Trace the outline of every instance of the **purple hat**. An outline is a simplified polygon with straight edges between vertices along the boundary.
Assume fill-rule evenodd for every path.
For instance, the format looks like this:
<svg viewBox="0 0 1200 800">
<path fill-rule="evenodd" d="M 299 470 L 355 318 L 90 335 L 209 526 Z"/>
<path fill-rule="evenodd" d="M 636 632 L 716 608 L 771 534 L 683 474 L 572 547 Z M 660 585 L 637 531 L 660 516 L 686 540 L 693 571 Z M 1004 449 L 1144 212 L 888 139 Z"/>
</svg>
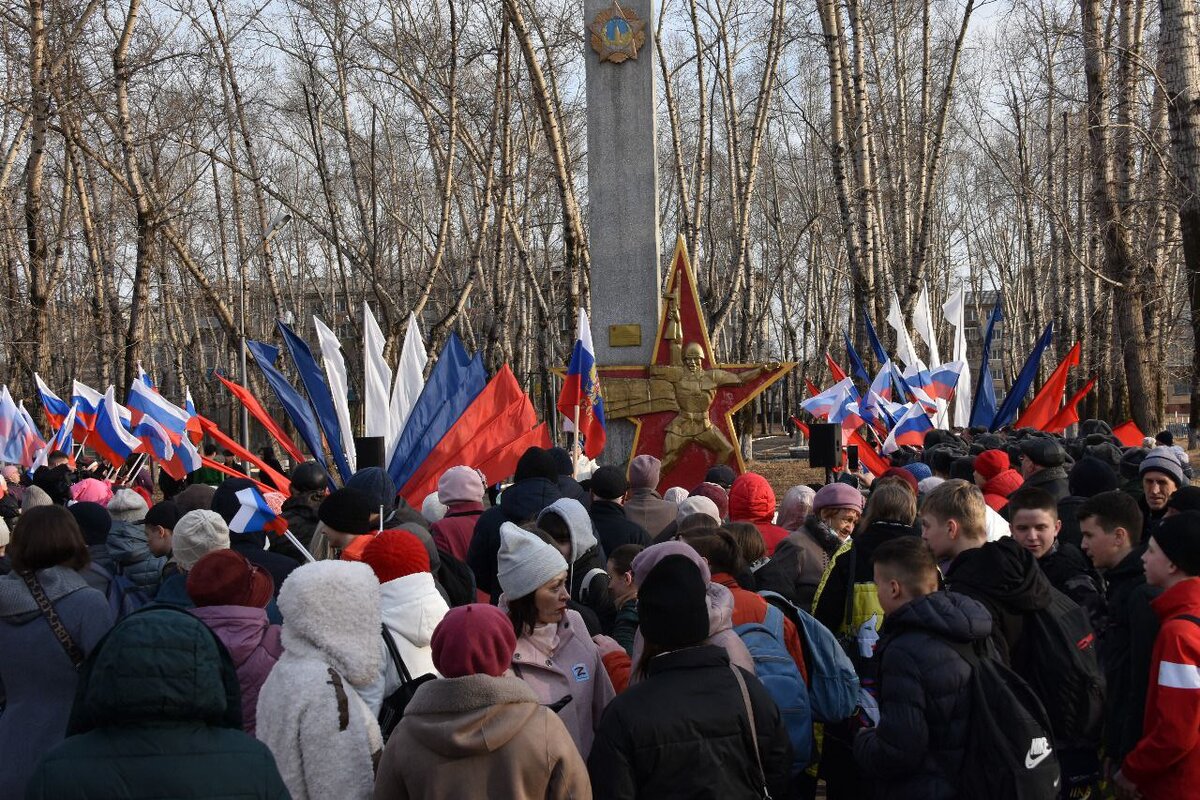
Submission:
<svg viewBox="0 0 1200 800">
<path fill-rule="evenodd" d="M 824 508 L 850 508 L 862 512 L 864 505 L 864 498 L 861 492 L 855 488 L 843 483 L 832 483 L 822 487 L 815 495 L 812 506 L 814 513 Z"/>
</svg>

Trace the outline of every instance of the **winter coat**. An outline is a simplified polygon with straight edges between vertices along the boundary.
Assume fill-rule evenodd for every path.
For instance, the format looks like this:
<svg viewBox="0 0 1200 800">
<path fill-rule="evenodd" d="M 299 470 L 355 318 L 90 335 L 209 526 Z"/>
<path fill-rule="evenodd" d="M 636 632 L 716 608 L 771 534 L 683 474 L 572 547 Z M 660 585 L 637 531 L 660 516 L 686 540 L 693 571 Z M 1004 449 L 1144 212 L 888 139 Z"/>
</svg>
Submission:
<svg viewBox="0 0 1200 800">
<path fill-rule="evenodd" d="M 987 481 L 981 488 L 985 501 L 989 507 L 998 512 L 1002 511 L 1008 504 L 1008 499 L 1011 494 L 1023 486 L 1024 481 L 1020 473 L 1010 468 L 1002 471 Z"/>
<path fill-rule="evenodd" d="M 316 511 L 307 500 L 307 496 L 301 497 L 289 497 L 284 500 L 281 510 L 281 515 L 287 523 L 288 529 L 305 548 L 309 547 L 314 538 L 319 522 Z M 287 556 L 299 564 L 308 563 L 302 552 L 285 537 L 272 541 L 271 551 L 277 554 Z"/>
<path fill-rule="evenodd" d="M 152 596 L 157 590 L 161 577 L 161 571 L 167 560 L 165 556 L 154 556 L 150 553 L 144 527 L 140 524 L 114 519 L 107 540 L 107 548 L 119 571 L 138 587 L 143 589 Z"/>
<path fill-rule="evenodd" d="M 86 582 L 89 586 L 107 595 L 109 585 L 113 577 L 117 572 L 117 567 L 108 550 L 107 544 L 88 545 L 90 562 L 85 568 L 79 571 Z"/>
<path fill-rule="evenodd" d="M 348 607 L 343 592 L 333 590 L 308 568 L 299 570 L 289 581 L 282 638 L 284 651 L 261 689 L 258 702 L 256 736 L 269 746 L 293 800 L 361 800 L 372 796 L 375 760 L 383 748 L 377 720 L 357 692 L 376 678 L 382 668 L 378 643 L 381 625 L 378 607 Z M 364 565 L 353 577 L 357 596 L 367 591 L 367 585 L 378 586 L 373 575 Z"/>
<path fill-rule="evenodd" d="M 230 533 L 230 548 L 244 556 L 248 561 L 266 570 L 271 576 L 274 582 L 274 597 L 277 598 L 284 582 L 288 577 L 300 564 L 295 560 L 272 550 L 265 550 L 266 534 L 262 531 L 245 533 Z"/>
<path fill-rule="evenodd" d="M 285 800 L 289 795 L 267 747 L 241 731 L 238 685 L 232 664 L 203 625 L 176 609 L 156 608 L 138 612 L 114 629 L 98 648 L 80 675 L 80 690 L 71 721 L 70 737 L 46 756 L 31 779 L 26 797 L 32 800 L 84 800 L 88 798 L 201 798 L 228 797 Z"/>
<path fill-rule="evenodd" d="M 887 616 L 876 652 L 880 661 L 879 724 L 858 732 L 853 745 L 856 763 L 875 781 L 875 796 L 889 800 L 953 800 L 958 797 L 955 785 L 963 759 L 971 709 L 970 679 L 972 668 L 947 642 L 976 642 L 989 636 L 992 626 L 991 614 L 979 603 L 964 595 L 941 591 L 916 599 Z"/>
<path fill-rule="evenodd" d="M 1001 660 L 1010 665 L 1020 674 L 1022 670 L 1017 665 L 1027 654 L 1018 652 L 1025 614 L 1049 607 L 1051 600 L 1051 583 L 1038 567 L 1032 554 L 1009 537 L 963 552 L 952 561 L 945 574 L 945 588 L 971 597 L 982 603 L 991 613 L 993 620 L 991 639 Z"/>
<path fill-rule="evenodd" d="M 582 485 L 569 474 L 559 475 L 556 482 L 562 497 L 574 499 L 578 501 L 586 508 L 590 505 L 590 495 L 582 486 Z"/>
<path fill-rule="evenodd" d="M 542 705 L 527 683 L 509 676 L 473 675 L 425 683 L 418 689 L 384 751 L 375 784 L 374 800 L 457 800 L 461 798 L 502 798 L 514 800 L 584 800 L 593 797 L 585 765 L 560 718 Z"/>
<path fill-rule="evenodd" d="M 677 505 L 662 498 L 658 492 L 651 488 L 632 489 L 624 505 L 626 517 L 641 526 L 651 538 L 655 537 L 670 524 L 675 521 L 678 513 Z"/>
<path fill-rule="evenodd" d="M 746 473 L 730 488 L 729 499 L 729 520 L 734 521 L 750 522 L 758 529 L 763 538 L 767 554 L 772 555 L 780 542 L 789 537 L 789 532 L 773 522 L 776 510 L 774 493 L 766 479 L 754 473 Z"/>
<path fill-rule="evenodd" d="M 810 515 L 800 530 L 790 534 L 784 541 L 780 542 L 769 562 L 754 573 L 759 590 L 768 590 L 777 592 L 799 607 L 807 609 L 812 607 L 818 587 L 833 556 L 844 542 L 837 535 L 814 515 Z"/>
<path fill-rule="evenodd" d="M 1038 559 L 1038 564 L 1053 586 L 1087 611 L 1093 630 L 1099 630 L 1103 623 L 1104 601 L 1100 580 L 1089 560 L 1080 549 L 1068 543 L 1056 540 L 1050 551 Z"/>
<path fill-rule="evenodd" d="M 628 518 L 625 509 L 618 503 L 605 500 L 593 499 L 589 511 L 595 534 L 599 541 L 603 553 L 607 556 L 621 546 L 627 544 L 637 544 L 645 547 L 650 545 L 651 539 L 647 532 L 642 526 Z"/>
<path fill-rule="evenodd" d="M 519 636 L 512 662 L 513 673 L 531 687 L 542 705 L 554 704 L 570 694 L 573 699 L 557 712 L 582 755 L 586 757 L 592 745 L 595 728 L 603 711 L 615 694 L 598 648 L 588 635 L 584 623 L 577 613 L 568 609 L 556 627 L 556 640 L 551 652 L 544 652 L 535 641 L 542 631 Z M 502 598 L 501 608 L 507 610 Z"/>
<path fill-rule="evenodd" d="M 601 630 L 611 630 L 615 620 L 616 610 L 608 590 L 609 578 L 606 568 L 606 558 L 594 531 L 593 524 L 588 512 L 575 503 L 559 503 L 555 501 L 538 515 L 538 520 L 544 514 L 551 512 L 562 518 L 566 523 L 570 534 L 571 548 L 568 564 L 568 584 L 572 599 L 592 610 L 596 617 Z"/>
<path fill-rule="evenodd" d="M 1106 678 L 1104 750 L 1117 763 L 1133 748 L 1141 737 L 1153 647 L 1159 628 L 1158 618 L 1152 607 L 1152 602 L 1162 591 L 1147 584 L 1141 559 L 1144 548 L 1135 548 L 1118 565 L 1105 572 L 1106 605 L 1103 623 L 1097 630 L 1097 653 Z"/>
<path fill-rule="evenodd" d="M 497 556 L 500 546 L 500 526 L 507 521 L 518 524 L 535 519 L 544 508 L 563 496 L 556 483 L 545 478 L 529 478 L 516 483 L 504 490 L 499 499 L 499 503 L 486 511 L 478 518 L 468 551 L 466 560 L 475 575 L 477 588 L 489 594 L 495 603 L 501 592 L 497 577 Z"/>
<path fill-rule="evenodd" d="M 20 514 L 20 503 L 21 497 L 15 493 L 13 487 L 10 486 L 2 497 L 0 497 L 0 517 L 10 528 L 14 526 Z"/>
<path fill-rule="evenodd" d="M 0 681 L 6 704 L 0 719 L 0 798 L 20 798 L 39 758 L 65 737 L 79 675 L 34 600 L 24 580 L 15 572 L 0 577 Z M 86 656 L 114 624 L 105 595 L 89 587 L 81 575 L 65 567 L 58 566 L 36 572 L 36 577 L 71 638 Z"/>
<path fill-rule="evenodd" d="M 1057 502 L 1057 512 L 1061 525 L 1057 540 L 1061 542 L 1071 544 L 1078 548 L 1082 542 L 1082 535 L 1077 515 L 1078 509 L 1088 498 L 1075 495 L 1070 495 Z"/>
<path fill-rule="evenodd" d="M 1051 495 L 1056 502 L 1070 495 L 1068 476 L 1064 467 L 1053 467 L 1043 469 L 1025 478 L 1024 485 L 1039 488 Z"/>
<path fill-rule="evenodd" d="M 603 716 L 588 762 L 595 797 L 609 800 L 670 797 L 721 800 L 762 797 L 762 785 L 754 753 L 746 704 L 725 652 L 716 646 L 700 645 L 660 655 L 649 661 L 648 676 L 615 699 Z M 741 670 L 755 721 L 754 729 L 766 782 L 772 797 L 786 798 L 792 759 L 790 742 L 777 706 L 751 670 Z"/>
<path fill-rule="evenodd" d="M 837 633 L 846 630 L 852 621 L 847 618 L 847 596 L 853 586 L 874 583 L 873 552 L 880 544 L 900 537 L 916 535 L 911 525 L 891 521 L 879 520 L 860 533 L 856 533 L 849 541 L 849 548 L 838 550 L 829 566 L 813 605 L 813 616 L 831 631 Z"/>
<path fill-rule="evenodd" d="M 283 651 L 280 626 L 269 623 L 265 609 L 240 606 L 208 606 L 192 609 L 191 613 L 205 623 L 223 644 L 232 658 L 241 691 L 242 729 L 251 735 L 255 734 L 257 701 L 262 686 Z"/>
<path fill-rule="evenodd" d="M 448 605 L 436 588 L 431 573 L 422 572 L 401 577 L 380 585 L 382 619 L 409 674 L 414 678 L 427 674 L 439 675 L 432 661 L 431 641 L 434 630 L 448 611 Z M 391 659 L 381 635 L 378 639 L 382 669 L 372 684 L 361 691 L 360 695 L 377 717 L 384 698 L 391 695 L 400 685 L 401 681 L 398 669 Z"/>
<path fill-rule="evenodd" d="M 610 635 L 616 641 L 623 647 L 628 654 L 632 657 L 635 638 L 639 625 L 638 603 L 636 597 L 627 601 L 618 609 L 613 628 Z"/>
<path fill-rule="evenodd" d="M 483 503 L 473 502 L 458 502 L 449 504 L 445 516 L 431 526 L 430 532 L 438 549 L 449 553 L 461 561 L 465 561 L 477 521 L 484 512 Z"/>
<path fill-rule="evenodd" d="M 1124 760 L 1121 767 L 1123 774 L 1134 783 L 1144 800 L 1192 797 L 1200 781 L 1200 626 L 1193 621 L 1176 618 L 1182 615 L 1200 616 L 1200 578 L 1189 578 L 1166 590 L 1151 603 L 1160 621 L 1160 630 L 1154 644 L 1145 710 L 1142 738 Z"/>
</svg>

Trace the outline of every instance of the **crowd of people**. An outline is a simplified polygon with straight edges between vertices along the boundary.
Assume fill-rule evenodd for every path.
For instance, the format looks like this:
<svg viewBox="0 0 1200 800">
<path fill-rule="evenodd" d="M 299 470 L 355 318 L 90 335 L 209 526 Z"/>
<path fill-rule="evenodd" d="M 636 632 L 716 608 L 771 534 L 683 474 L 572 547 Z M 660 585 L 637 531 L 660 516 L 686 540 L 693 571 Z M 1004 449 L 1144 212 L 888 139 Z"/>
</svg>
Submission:
<svg viewBox="0 0 1200 800">
<path fill-rule="evenodd" d="M 1073 440 L 1032 432 L 930 431 L 922 448 L 903 448 L 883 475 L 843 471 L 829 484 L 791 487 L 779 499 L 764 476 L 714 466 L 700 485 L 660 491 L 662 462 L 647 454 L 576 480 L 566 451 L 529 448 L 502 489 L 466 465 L 448 469 L 418 510 L 400 497 L 383 468 L 363 468 L 338 489 L 315 461 L 292 466 L 288 493 L 268 492 L 248 476 L 158 483 L 136 468 L 114 480 L 56 454 L 32 477 L 11 466 L 0 471 L 0 798 L 108 797 L 415 798 L 827 798 L 1183 798 L 1200 786 L 1200 497 L 1186 453 L 1166 431 L 1142 447 L 1123 447 L 1105 423 L 1089 420 Z M 288 524 L 282 537 L 263 503 Z"/>
</svg>

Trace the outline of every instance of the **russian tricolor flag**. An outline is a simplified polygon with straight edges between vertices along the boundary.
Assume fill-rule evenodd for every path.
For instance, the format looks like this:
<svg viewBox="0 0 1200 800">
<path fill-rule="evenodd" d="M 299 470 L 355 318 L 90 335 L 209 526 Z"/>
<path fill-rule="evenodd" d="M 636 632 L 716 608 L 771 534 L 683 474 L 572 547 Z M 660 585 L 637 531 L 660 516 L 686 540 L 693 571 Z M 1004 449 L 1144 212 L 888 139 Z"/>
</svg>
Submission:
<svg viewBox="0 0 1200 800">
<path fill-rule="evenodd" d="M 141 380 L 135 380 L 130 387 L 127 402 L 130 410 L 134 416 L 133 422 L 135 426 L 143 416 L 151 417 L 167 433 L 173 445 L 186 435 L 189 418 L 188 412 L 169 402 L 158 393 L 149 387 Z"/>
<path fill-rule="evenodd" d="M 179 444 L 173 447 L 173 457 L 168 461 L 161 462 L 160 467 L 177 480 L 183 480 L 188 475 L 198 470 L 202 466 L 201 457 L 195 446 L 188 438 L 184 437 Z"/>
<path fill-rule="evenodd" d="M 606 438 L 604 407 L 595 360 L 593 342 L 586 312 L 581 308 L 579 312 L 578 332 L 557 406 L 558 411 L 572 421 L 578 414 L 578 431 L 584 440 L 584 453 L 590 459 L 597 458 L 604 449 Z"/>
<path fill-rule="evenodd" d="M 68 465 L 72 470 L 76 467 L 74 449 L 73 428 L 75 423 L 76 405 L 71 405 L 66 415 L 61 422 L 56 433 L 49 442 L 36 453 L 30 469 L 31 473 L 36 471 L 39 467 L 47 464 L 49 453 L 56 450 L 68 454 Z"/>
<path fill-rule="evenodd" d="M 131 414 L 116 402 L 114 388 L 110 386 L 106 393 L 101 398 L 95 413 L 95 422 L 88 442 L 98 454 L 114 467 L 122 467 L 129 455 L 145 450 L 142 441 L 127 429 L 126 421 Z"/>
<path fill-rule="evenodd" d="M 960 377 L 966 368 L 966 361 L 959 361 L 949 362 L 933 368 L 931 372 L 931 379 L 926 391 L 932 398 L 948 401 L 952 398 Z"/>
<path fill-rule="evenodd" d="M 35 382 L 38 394 L 48 420 L 51 426 L 57 429 L 61 426 L 71 407 L 70 405 L 49 388 L 38 374 L 34 373 Z"/>
<path fill-rule="evenodd" d="M 235 496 L 239 502 L 239 509 L 230 521 L 228 526 L 231 533 L 251 533 L 261 531 L 272 531 L 281 536 L 287 529 L 287 521 L 276 515 L 257 488 L 250 486 L 236 492 Z"/>
<path fill-rule="evenodd" d="M 923 446 L 926 433 L 935 427 L 920 403 L 913 403 L 908 405 L 906 412 L 901 416 L 883 444 L 882 450 L 883 454 L 887 455 L 896 451 L 902 446 L 906 445 L 915 446 Z"/>
<path fill-rule="evenodd" d="M 191 397 L 190 388 L 185 388 L 185 404 L 184 408 L 188 416 L 187 426 L 187 437 L 194 445 L 198 445 L 203 437 L 203 432 L 192 396 Z"/>
<path fill-rule="evenodd" d="M 77 406 L 76 425 L 80 430 L 75 431 L 76 435 L 85 434 L 94 428 L 96 417 L 104 400 L 105 395 L 78 381 L 73 381 L 71 401 Z"/>
<path fill-rule="evenodd" d="M 837 383 L 832 387 L 816 395 L 801 402 L 801 407 L 816 418 L 828 418 L 833 414 L 843 412 L 849 402 L 853 400 L 853 384 L 851 378 L 845 378 Z"/>
</svg>

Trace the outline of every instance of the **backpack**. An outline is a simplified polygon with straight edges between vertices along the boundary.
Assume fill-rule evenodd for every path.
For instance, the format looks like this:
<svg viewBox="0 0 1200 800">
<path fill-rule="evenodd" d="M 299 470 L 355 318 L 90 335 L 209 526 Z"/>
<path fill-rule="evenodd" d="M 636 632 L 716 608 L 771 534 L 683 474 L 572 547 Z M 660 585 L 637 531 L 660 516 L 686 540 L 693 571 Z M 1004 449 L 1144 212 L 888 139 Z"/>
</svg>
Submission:
<svg viewBox="0 0 1200 800">
<path fill-rule="evenodd" d="M 128 616 L 135 611 L 149 604 L 151 600 L 150 596 L 127 577 L 118 571 L 115 575 L 93 561 L 86 568 L 107 579 L 106 598 L 114 618 L 114 624 Z"/>
<path fill-rule="evenodd" d="M 858 704 L 859 680 L 852 662 L 843 650 L 836 637 L 819 621 L 809 613 L 797 607 L 780 594 L 764 590 L 760 595 L 792 621 L 801 636 L 803 654 L 807 668 L 809 702 L 814 721 L 825 723 L 839 722 L 853 715 Z"/>
<path fill-rule="evenodd" d="M 1030 686 L 999 660 L 989 656 L 981 656 L 971 644 L 942 639 L 972 667 L 969 684 L 971 708 L 962 764 L 957 782 L 958 796 L 975 800 L 1054 800 L 1058 798 L 1061 778 L 1048 715 Z"/>
<path fill-rule="evenodd" d="M 429 673 L 414 678 L 410 673 L 391 636 L 386 624 L 382 624 L 382 636 L 389 658 L 396 667 L 400 680 L 400 685 L 389 695 L 383 698 L 377 720 L 382 738 L 385 743 L 401 720 L 409 703 L 421 685 L 429 681 L 438 679 L 436 675 Z"/>
<path fill-rule="evenodd" d="M 440 564 L 436 577 L 438 582 L 446 592 L 450 606 L 455 607 L 475 602 L 476 596 L 476 586 L 473 572 L 465 563 L 446 551 L 438 549 Z"/>
<path fill-rule="evenodd" d="M 793 771 L 800 771 L 807 767 L 812 757 L 813 743 L 813 722 L 808 689 L 797 666 L 784 643 L 784 615 L 778 608 L 768 604 L 766 617 L 762 623 L 746 623 L 733 627 L 753 659 L 756 675 L 778 706 L 793 749 Z"/>
<path fill-rule="evenodd" d="M 1103 720 L 1104 676 L 1099 666 L 1095 648 L 1095 636 L 1086 610 L 1055 589 L 1051 589 L 1051 603 L 1047 608 L 1024 615 L 1021 639 L 1013 661 L 1014 670 L 1028 683 L 1042 703 L 1052 723 L 1055 744 L 1060 749 L 1096 749 L 1100 742 Z"/>
</svg>

